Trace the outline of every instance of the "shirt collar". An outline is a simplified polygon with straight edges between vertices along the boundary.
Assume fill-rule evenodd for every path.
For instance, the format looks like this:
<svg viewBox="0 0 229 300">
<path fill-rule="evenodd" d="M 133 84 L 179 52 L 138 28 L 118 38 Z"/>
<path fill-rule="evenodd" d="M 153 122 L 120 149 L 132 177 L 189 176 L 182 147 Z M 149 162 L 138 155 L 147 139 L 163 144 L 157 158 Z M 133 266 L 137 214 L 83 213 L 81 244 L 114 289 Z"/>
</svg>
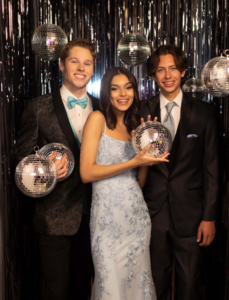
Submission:
<svg viewBox="0 0 229 300">
<path fill-rule="evenodd" d="M 159 94 L 160 102 L 160 108 L 161 110 L 164 109 L 168 102 L 169 104 L 170 100 L 169 102 L 162 93 Z M 180 90 L 180 91 L 176 98 L 172 101 L 175 101 L 177 105 L 177 106 L 181 107 L 182 100 L 183 96 L 183 93 L 181 89 Z"/>
<path fill-rule="evenodd" d="M 64 85 L 65 84 L 63 84 L 60 89 L 60 92 L 62 100 L 63 100 L 66 104 L 69 96 L 76 98 L 77 100 L 78 98 L 71 93 Z M 80 99 L 86 96 L 87 96 L 87 92 L 80 98 Z"/>
</svg>

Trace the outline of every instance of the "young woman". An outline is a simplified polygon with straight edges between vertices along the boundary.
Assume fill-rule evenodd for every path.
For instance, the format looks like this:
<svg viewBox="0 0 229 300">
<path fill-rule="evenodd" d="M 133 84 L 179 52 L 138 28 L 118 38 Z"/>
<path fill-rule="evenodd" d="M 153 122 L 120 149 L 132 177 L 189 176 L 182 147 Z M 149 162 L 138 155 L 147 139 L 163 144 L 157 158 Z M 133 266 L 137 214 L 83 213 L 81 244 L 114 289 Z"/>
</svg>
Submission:
<svg viewBox="0 0 229 300">
<path fill-rule="evenodd" d="M 83 182 L 93 182 L 93 194 L 90 223 L 92 252 L 95 271 L 95 277 L 91 299 L 96 300 L 140 300 L 155 300 L 156 296 L 151 273 L 149 250 L 151 223 L 147 207 L 144 200 L 141 189 L 144 185 L 146 179 L 148 166 L 167 161 L 167 155 L 159 159 L 145 155 L 149 145 L 136 155 L 131 140 L 131 131 L 139 125 L 139 100 L 136 79 L 126 68 L 118 67 L 107 71 L 102 80 L 101 86 L 100 103 L 102 113 L 97 111 L 90 114 L 84 129 L 81 151 L 80 171 Z"/>
</svg>

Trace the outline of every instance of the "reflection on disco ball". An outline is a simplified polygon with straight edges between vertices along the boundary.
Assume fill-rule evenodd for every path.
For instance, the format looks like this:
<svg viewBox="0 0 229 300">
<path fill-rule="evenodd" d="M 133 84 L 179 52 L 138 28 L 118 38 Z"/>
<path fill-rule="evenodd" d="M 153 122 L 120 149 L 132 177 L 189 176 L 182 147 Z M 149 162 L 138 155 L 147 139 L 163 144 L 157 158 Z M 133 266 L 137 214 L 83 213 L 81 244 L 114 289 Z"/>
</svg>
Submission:
<svg viewBox="0 0 229 300">
<path fill-rule="evenodd" d="M 193 97 L 198 99 L 202 99 L 204 97 L 205 91 L 203 86 L 201 82 L 201 80 L 197 79 L 193 77 L 193 78 L 186 80 L 183 86 L 182 85 L 182 90 L 186 93 L 187 93 Z"/>
<path fill-rule="evenodd" d="M 146 61 L 150 54 L 150 49 L 149 45 L 147 41 L 144 37 L 139 34 L 128 34 L 125 36 L 119 41 L 117 51 L 119 57 L 120 57 L 121 61 L 128 65 L 136 66 Z"/>
<path fill-rule="evenodd" d="M 217 62 L 212 69 L 210 73 L 211 80 L 213 84 L 214 87 L 220 92 L 226 95 L 229 95 L 229 56 L 226 58 L 224 58 L 224 57 Z"/>
<path fill-rule="evenodd" d="M 56 184 L 57 180 L 57 172 L 55 164 L 51 160 L 44 156 L 36 154 L 34 154 L 26 157 L 17 165 L 15 173 L 15 181 L 17 186 L 21 191 L 23 193 L 28 196 L 36 198 L 45 196 L 51 192 L 54 188 Z"/>
<path fill-rule="evenodd" d="M 56 152 L 56 159 L 61 159 L 65 154 L 66 156 L 66 160 L 68 160 L 68 171 L 65 177 L 61 178 L 57 180 L 58 182 L 63 180 L 69 177 L 71 174 L 74 168 L 75 162 L 74 157 L 70 149 L 64 145 L 59 143 L 51 143 L 46 145 L 39 150 L 39 154 L 44 155 L 47 157 L 48 157 L 55 152 Z"/>
<path fill-rule="evenodd" d="M 53 60 L 57 60 L 60 56 L 61 51 L 63 47 L 68 41 L 67 42 L 67 37 L 65 33 L 59 26 L 52 24 L 45 24 L 40 26 L 35 30 L 33 34 L 31 44 L 32 42 L 32 49 L 38 56 L 44 60 L 52 61 Z"/>
<path fill-rule="evenodd" d="M 211 80 L 215 80 L 215 78 L 211 76 L 213 76 L 212 70 L 217 63 L 221 60 L 225 60 L 225 57 L 222 56 L 222 53 L 221 56 L 212 59 L 208 62 L 207 62 L 202 71 L 201 76 L 201 80 L 204 87 L 207 91 L 210 94 L 216 97 L 223 97 L 227 96 L 226 94 L 221 91 L 220 91 L 213 85 L 213 81 Z"/>
<path fill-rule="evenodd" d="M 147 150 L 147 154 L 148 154 L 155 157 L 160 157 L 167 152 L 169 152 L 171 148 L 172 144 L 172 137 L 170 131 L 162 124 L 158 122 L 152 121 L 147 121 L 147 122 L 140 124 L 134 132 L 133 135 L 132 140 L 134 145 L 138 151 L 140 151 L 149 144 L 151 144 L 150 148 Z"/>
</svg>

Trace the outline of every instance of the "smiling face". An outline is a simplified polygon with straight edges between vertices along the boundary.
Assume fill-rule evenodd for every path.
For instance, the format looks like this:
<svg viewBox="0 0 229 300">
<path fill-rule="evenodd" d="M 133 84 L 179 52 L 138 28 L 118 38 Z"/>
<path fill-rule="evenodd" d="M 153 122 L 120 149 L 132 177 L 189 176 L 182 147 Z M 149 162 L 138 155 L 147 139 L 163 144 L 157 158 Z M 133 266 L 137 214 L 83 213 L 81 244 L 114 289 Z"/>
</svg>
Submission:
<svg viewBox="0 0 229 300">
<path fill-rule="evenodd" d="M 93 58 L 89 50 L 85 48 L 76 46 L 69 50 L 69 54 L 65 61 L 65 62 L 60 61 L 60 70 L 63 71 L 64 79 L 64 84 L 67 89 L 73 94 L 78 97 L 80 97 L 84 95 L 86 91 L 86 85 L 90 80 L 93 73 Z"/>
<path fill-rule="evenodd" d="M 126 75 L 122 74 L 121 74 L 114 76 L 111 82 L 110 99 L 114 112 L 124 112 L 128 110 L 128 109 L 132 104 L 134 100 L 134 91 L 132 85 Z"/>
<path fill-rule="evenodd" d="M 164 55 L 160 55 L 160 60 L 154 75 L 153 78 L 157 83 L 160 89 L 161 93 L 165 96 L 167 100 L 171 101 L 174 100 L 179 93 L 180 91 L 181 79 L 185 74 L 185 70 L 181 72 L 178 70 L 175 64 L 173 56 L 174 55 L 168 54 Z"/>
</svg>

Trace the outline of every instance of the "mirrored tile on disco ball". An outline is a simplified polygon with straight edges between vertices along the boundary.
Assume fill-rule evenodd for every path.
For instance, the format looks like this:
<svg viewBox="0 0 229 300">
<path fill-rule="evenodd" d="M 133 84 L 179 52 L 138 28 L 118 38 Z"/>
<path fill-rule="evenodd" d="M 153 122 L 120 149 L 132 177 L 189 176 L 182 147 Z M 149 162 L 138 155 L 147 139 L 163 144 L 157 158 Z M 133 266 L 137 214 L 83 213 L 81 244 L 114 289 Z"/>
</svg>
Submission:
<svg viewBox="0 0 229 300">
<path fill-rule="evenodd" d="M 132 139 L 133 142 L 135 147 L 139 152 L 143 149 L 149 144 L 150 144 L 150 148 L 147 150 L 147 154 L 151 155 L 155 157 L 160 157 L 164 155 L 166 153 L 170 151 L 172 144 L 172 139 L 170 131 L 162 124 L 158 122 L 152 121 L 147 121 L 147 122 L 140 124 L 137 128 L 133 134 Z"/>
<path fill-rule="evenodd" d="M 21 192 L 30 197 L 36 198 L 45 196 L 51 192 L 54 188 L 56 184 L 57 180 L 57 172 L 55 164 L 51 160 L 46 157 L 42 155 L 34 154 L 36 155 L 30 155 L 26 157 L 17 165 L 15 173 L 15 181 L 17 186 L 21 191 Z"/>
<path fill-rule="evenodd" d="M 59 143 L 51 143 L 46 145 L 39 150 L 39 154 L 44 155 L 47 157 L 48 157 L 54 153 L 55 151 L 56 153 L 56 159 L 61 159 L 65 154 L 66 156 L 66 158 L 69 163 L 68 164 L 68 171 L 65 177 L 56 180 L 59 182 L 62 181 L 70 176 L 74 168 L 75 162 L 74 156 L 69 148 L 63 144 Z"/>
</svg>

